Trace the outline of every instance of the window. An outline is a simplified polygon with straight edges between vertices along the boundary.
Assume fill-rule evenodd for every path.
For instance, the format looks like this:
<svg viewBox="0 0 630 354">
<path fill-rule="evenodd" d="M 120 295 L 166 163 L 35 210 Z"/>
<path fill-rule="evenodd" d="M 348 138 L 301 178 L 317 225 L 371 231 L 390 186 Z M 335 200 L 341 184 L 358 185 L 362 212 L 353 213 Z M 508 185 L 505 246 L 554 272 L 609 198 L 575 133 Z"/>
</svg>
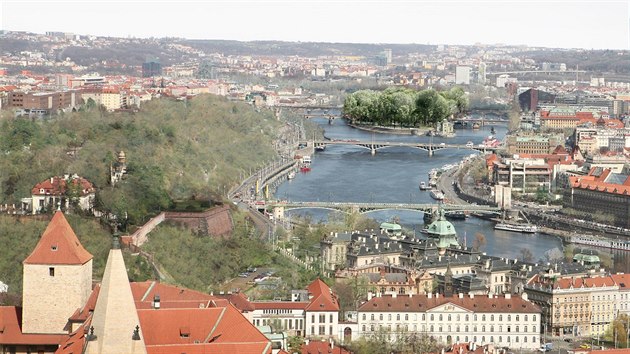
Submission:
<svg viewBox="0 0 630 354">
<path fill-rule="evenodd" d="M 439 316 L 439 321 L 443 321 L 443 317 L 441 313 Z"/>
<path fill-rule="evenodd" d="M 329 335 L 333 335 L 333 326 L 331 326 L 333 325 L 329 326 Z"/>
<path fill-rule="evenodd" d="M 524 320 L 527 321 L 528 321 L 528 315 L 524 315 Z"/>
<path fill-rule="evenodd" d="M 432 321 L 434 321 L 434 316 L 435 315 L 431 314 L 430 319 Z"/>
<path fill-rule="evenodd" d="M 320 325 L 319 328 L 319 335 L 325 335 L 325 327 L 324 325 Z"/>
<path fill-rule="evenodd" d="M 333 323 L 334 323 L 333 316 L 333 314 L 330 314 L 329 319 L 331 320 L 328 322 Z"/>
<path fill-rule="evenodd" d="M 451 316 L 449 313 L 448 318 L 449 323 L 451 320 Z"/>
<path fill-rule="evenodd" d="M 49 276 L 54 277 L 55 275 L 55 268 L 53 267 L 49 267 Z"/>
<path fill-rule="evenodd" d="M 373 314 L 371 314 L 371 320 L 375 320 L 375 315 Z"/>
<path fill-rule="evenodd" d="M 466 314 L 465 319 L 465 321 L 469 321 L 469 316 L 470 315 Z"/>
<path fill-rule="evenodd" d="M 400 321 L 400 314 L 397 314 L 396 316 L 396 320 L 399 321 Z"/>
<path fill-rule="evenodd" d="M 391 321 L 392 319 L 392 314 L 390 314 L 392 313 L 388 314 L 388 320 Z"/>
<path fill-rule="evenodd" d="M 379 320 L 382 321 L 383 319 L 383 314 L 380 314 L 379 316 Z"/>
<path fill-rule="evenodd" d="M 363 320 L 366 320 L 366 314 L 363 314 L 362 317 Z"/>
<path fill-rule="evenodd" d="M 364 325 L 362 325 L 362 331 L 365 332 L 366 330 L 366 326 Z"/>
<path fill-rule="evenodd" d="M 511 315 L 508 315 L 507 317 L 507 321 L 510 322 L 511 320 Z"/>
<path fill-rule="evenodd" d="M 536 319 L 536 315 L 533 315 L 533 320 L 535 323 Z"/>
<path fill-rule="evenodd" d="M 315 321 L 315 316 L 316 315 L 312 314 L 311 322 L 314 323 Z"/>
<path fill-rule="evenodd" d="M 502 315 L 499 315 L 499 322 L 502 322 Z"/>
<path fill-rule="evenodd" d="M 408 314 L 405 314 L 405 318 L 404 316 L 405 321 L 408 321 Z"/>
<path fill-rule="evenodd" d="M 482 321 L 485 322 L 486 320 L 486 316 L 484 315 L 486 314 L 482 315 Z"/>
<path fill-rule="evenodd" d="M 516 322 L 519 322 L 519 315 L 516 315 Z"/>
<path fill-rule="evenodd" d="M 320 314 L 319 317 L 319 321 L 320 323 L 324 323 L 326 322 L 325 320 L 325 316 L 326 318 L 325 314 Z"/>
</svg>

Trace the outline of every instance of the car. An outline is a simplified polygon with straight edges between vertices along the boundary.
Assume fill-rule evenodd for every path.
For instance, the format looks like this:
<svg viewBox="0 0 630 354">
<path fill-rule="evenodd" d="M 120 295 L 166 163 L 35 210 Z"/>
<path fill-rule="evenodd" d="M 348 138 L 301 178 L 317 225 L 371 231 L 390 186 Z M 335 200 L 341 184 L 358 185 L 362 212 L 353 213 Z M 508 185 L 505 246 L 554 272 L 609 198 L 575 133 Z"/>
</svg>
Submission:
<svg viewBox="0 0 630 354">
<path fill-rule="evenodd" d="M 439 146 L 443 146 L 447 145 L 443 142 L 439 144 L 441 145 Z"/>
<path fill-rule="evenodd" d="M 572 341 L 572 339 L 570 338 L 564 338 L 564 341 L 568 343 L 571 343 Z"/>
<path fill-rule="evenodd" d="M 585 343 L 579 346 L 581 347 L 579 348 L 584 349 L 589 349 L 592 347 L 588 344 Z"/>
<path fill-rule="evenodd" d="M 241 273 L 240 272 L 239 277 L 244 278 L 246 278 L 250 275 L 247 273 Z"/>
</svg>

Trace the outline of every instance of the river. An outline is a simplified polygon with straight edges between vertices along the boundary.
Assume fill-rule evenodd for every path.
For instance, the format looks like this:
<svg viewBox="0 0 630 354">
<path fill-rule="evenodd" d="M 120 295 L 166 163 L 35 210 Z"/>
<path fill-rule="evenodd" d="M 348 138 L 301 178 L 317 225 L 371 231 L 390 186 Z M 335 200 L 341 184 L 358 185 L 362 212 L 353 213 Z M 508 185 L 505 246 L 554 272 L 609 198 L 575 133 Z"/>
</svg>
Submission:
<svg viewBox="0 0 630 354">
<path fill-rule="evenodd" d="M 331 145 L 324 151 L 314 153 L 310 172 L 298 174 L 295 179 L 282 183 L 277 189 L 275 194 L 276 198 L 294 201 L 372 202 L 403 203 L 434 203 L 428 191 L 420 191 L 419 181 L 428 181 L 428 173 L 431 169 L 458 162 L 475 151 L 467 150 L 445 149 L 436 151 L 431 158 L 426 151 L 412 148 L 396 147 L 380 149 L 373 156 L 369 150 L 360 147 Z M 477 233 L 484 234 L 487 243 L 481 250 L 490 255 L 514 258 L 520 257 L 521 249 L 526 248 L 532 252 L 535 260 L 544 258 L 544 253 L 554 248 L 563 249 L 562 242 L 558 237 L 537 233 L 532 235 L 496 230 L 493 222 L 472 217 L 465 220 L 452 220 L 461 241 L 471 245 Z M 325 129 L 325 136 L 330 139 L 393 142 L 426 142 L 456 144 L 465 144 L 471 140 L 476 146 L 491 134 L 490 129 L 494 127 L 497 139 L 503 139 L 506 132 L 506 124 L 488 125 L 478 130 L 466 129 L 457 129 L 455 138 L 449 138 L 373 133 L 349 127 L 343 119 L 336 119 L 333 124 L 328 124 L 328 119 L 313 119 Z M 394 217 L 399 218 L 401 225 L 410 230 L 420 231 L 424 226 L 421 212 L 394 210 L 373 211 L 365 215 L 380 222 L 389 221 Z M 314 220 L 326 220 L 330 211 L 317 209 L 302 209 L 304 210 L 287 211 L 287 215 L 309 215 Z"/>
</svg>

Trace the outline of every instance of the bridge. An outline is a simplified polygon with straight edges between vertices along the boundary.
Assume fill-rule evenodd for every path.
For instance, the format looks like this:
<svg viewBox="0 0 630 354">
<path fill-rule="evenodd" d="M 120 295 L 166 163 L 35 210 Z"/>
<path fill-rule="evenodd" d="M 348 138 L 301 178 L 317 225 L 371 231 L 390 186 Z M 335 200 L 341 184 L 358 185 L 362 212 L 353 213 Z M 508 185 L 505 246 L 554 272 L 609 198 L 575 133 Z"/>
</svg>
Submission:
<svg viewBox="0 0 630 354">
<path fill-rule="evenodd" d="M 480 151 L 484 153 L 493 152 L 499 149 L 498 147 L 490 147 L 471 144 L 448 144 L 442 143 L 438 144 L 430 143 L 422 143 L 418 142 L 414 143 L 402 142 L 386 142 L 350 140 L 314 140 L 316 141 L 301 142 L 301 144 L 313 144 L 315 148 L 324 148 L 329 145 L 353 145 L 370 150 L 372 154 L 375 154 L 377 150 L 392 147 L 405 147 L 414 148 L 427 151 L 429 156 L 433 156 L 434 152 L 443 149 L 464 149 Z"/>
<path fill-rule="evenodd" d="M 266 207 L 271 208 L 276 219 L 283 219 L 285 210 L 298 209 L 310 209 L 314 208 L 345 212 L 346 213 L 367 213 L 378 210 L 402 210 L 428 212 L 432 212 L 438 209 L 438 203 L 423 204 L 403 203 L 365 203 L 343 202 L 302 202 L 280 201 L 275 201 L 266 203 Z M 483 212 L 500 212 L 501 208 L 496 206 L 476 205 L 470 204 L 466 205 L 446 204 L 442 203 L 442 208 L 446 211 L 460 211 Z"/>
</svg>

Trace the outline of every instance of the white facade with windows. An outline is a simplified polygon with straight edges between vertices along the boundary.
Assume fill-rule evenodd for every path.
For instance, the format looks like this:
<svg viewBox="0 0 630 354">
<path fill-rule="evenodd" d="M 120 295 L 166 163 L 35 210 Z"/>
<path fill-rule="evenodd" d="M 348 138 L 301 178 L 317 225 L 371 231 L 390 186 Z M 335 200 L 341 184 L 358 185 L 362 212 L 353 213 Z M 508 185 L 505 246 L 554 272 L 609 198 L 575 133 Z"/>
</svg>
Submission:
<svg viewBox="0 0 630 354">
<path fill-rule="evenodd" d="M 478 296 L 461 294 L 450 297 L 436 294 L 397 296 L 385 296 L 372 298 L 359 308 L 357 337 L 371 335 L 379 331 L 389 332 L 393 337 L 410 333 L 426 334 L 445 344 L 461 342 L 472 342 L 482 345 L 490 344 L 518 349 L 537 349 L 540 345 L 540 308 L 527 300 L 527 296 L 520 297 L 507 294 L 503 296 Z"/>
</svg>

